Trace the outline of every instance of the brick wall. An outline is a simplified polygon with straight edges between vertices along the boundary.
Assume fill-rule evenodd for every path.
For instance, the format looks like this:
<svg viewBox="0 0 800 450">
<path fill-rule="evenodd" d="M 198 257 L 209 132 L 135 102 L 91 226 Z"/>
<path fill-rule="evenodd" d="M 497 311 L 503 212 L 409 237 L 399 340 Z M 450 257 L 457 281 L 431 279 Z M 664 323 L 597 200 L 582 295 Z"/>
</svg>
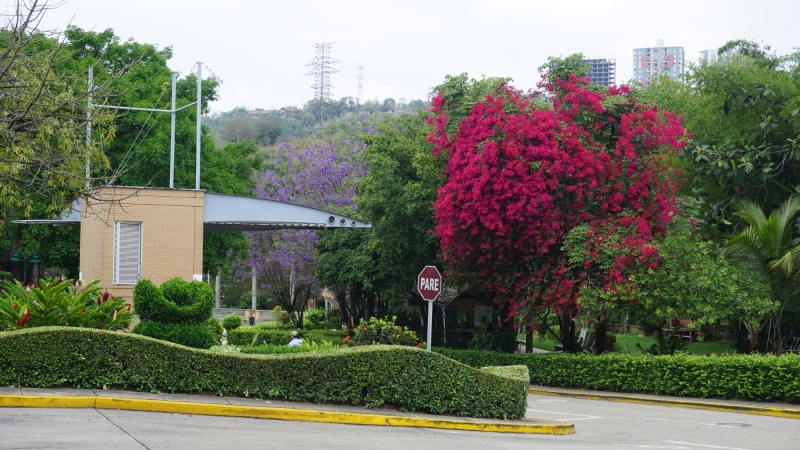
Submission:
<svg viewBox="0 0 800 450">
<path fill-rule="evenodd" d="M 202 273 L 203 211 L 204 191 L 152 188 L 102 187 L 95 194 L 103 200 L 82 208 L 80 268 L 83 279 L 87 281 L 100 280 L 100 285 L 108 289 L 111 294 L 132 301 L 133 285 L 113 285 L 114 253 L 114 223 L 119 221 L 142 222 L 142 279 L 148 279 L 158 285 L 171 278 L 180 277 L 191 282 L 193 275 Z"/>
</svg>

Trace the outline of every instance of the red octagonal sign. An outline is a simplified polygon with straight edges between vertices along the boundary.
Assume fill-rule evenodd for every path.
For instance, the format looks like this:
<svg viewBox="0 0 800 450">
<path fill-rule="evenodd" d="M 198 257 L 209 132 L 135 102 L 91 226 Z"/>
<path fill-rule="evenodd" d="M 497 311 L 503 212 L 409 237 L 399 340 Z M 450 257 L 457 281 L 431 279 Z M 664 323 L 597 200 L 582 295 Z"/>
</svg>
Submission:
<svg viewBox="0 0 800 450">
<path fill-rule="evenodd" d="M 427 301 L 435 301 L 441 292 L 442 288 L 442 277 L 438 270 L 435 266 L 425 266 L 418 276 L 417 287 L 418 290 L 423 299 Z"/>
</svg>

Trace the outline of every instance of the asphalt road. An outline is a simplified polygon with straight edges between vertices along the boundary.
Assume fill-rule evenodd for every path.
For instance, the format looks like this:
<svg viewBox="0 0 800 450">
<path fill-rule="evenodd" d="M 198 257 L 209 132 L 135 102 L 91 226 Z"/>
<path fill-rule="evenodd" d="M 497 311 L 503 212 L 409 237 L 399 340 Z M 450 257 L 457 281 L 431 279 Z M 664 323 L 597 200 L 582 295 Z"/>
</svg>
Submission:
<svg viewBox="0 0 800 450">
<path fill-rule="evenodd" d="M 618 449 L 631 448 L 676 449 L 800 449 L 800 420 L 743 414 L 647 405 L 530 395 L 528 401 L 528 416 L 574 422 L 576 434 L 564 436 L 529 435 L 331 424 L 111 410 L 67 409 L 0 408 L 0 449 L 209 449 L 213 448 L 296 449 L 318 448 L 335 449 L 406 449 L 411 448 L 460 449 Z"/>
</svg>

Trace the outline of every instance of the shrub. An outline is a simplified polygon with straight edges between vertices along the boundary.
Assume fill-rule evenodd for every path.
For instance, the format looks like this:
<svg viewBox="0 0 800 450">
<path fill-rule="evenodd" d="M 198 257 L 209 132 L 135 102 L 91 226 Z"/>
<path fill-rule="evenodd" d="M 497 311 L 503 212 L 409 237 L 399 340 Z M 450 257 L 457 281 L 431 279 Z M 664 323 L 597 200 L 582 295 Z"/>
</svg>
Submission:
<svg viewBox="0 0 800 450">
<path fill-rule="evenodd" d="M 286 355 L 249 355 L 221 353 L 193 349 L 136 335 L 89 329 L 52 327 L 0 333 L 0 386 L 40 387 L 69 386 L 80 388 L 122 387 L 144 391 L 191 392 L 211 392 L 218 395 L 276 398 L 298 401 L 362 404 L 374 408 L 388 403 L 403 410 L 477 417 L 517 419 L 525 416 L 528 382 L 465 366 L 435 353 L 401 346 L 368 346 Z"/>
<path fill-rule="evenodd" d="M 364 345 L 375 344 L 416 346 L 419 343 L 415 332 L 403 327 L 394 324 L 395 316 L 391 320 L 379 319 L 372 316 L 367 322 L 362 318 L 359 324 L 353 331 L 353 336 L 345 341 L 348 345 Z"/>
<path fill-rule="evenodd" d="M 215 343 L 219 343 L 223 336 L 223 328 L 220 322 L 215 318 L 211 317 L 205 322 L 206 326 L 207 326 L 211 329 L 215 336 Z"/>
<path fill-rule="evenodd" d="M 322 309 L 313 309 L 308 311 L 304 314 L 303 327 L 306 329 L 324 329 L 326 326 L 326 322 L 325 311 Z"/>
<path fill-rule="evenodd" d="M 97 285 L 99 281 L 92 282 L 87 285 L 80 281 L 52 279 L 54 280 L 42 280 L 40 288 L 34 285 L 23 286 L 19 281 L 4 281 L 0 301 L 0 331 L 19 328 L 49 326 L 65 326 L 99 328 L 110 330 L 124 329 L 129 326 L 132 316 L 130 305 L 126 305 L 123 299 L 114 297 L 103 291 Z"/>
<path fill-rule="evenodd" d="M 531 383 L 547 386 L 693 397 L 737 398 L 746 400 L 800 402 L 800 355 L 786 355 L 779 357 L 768 355 L 739 355 L 709 356 L 682 354 L 671 356 L 661 356 L 622 354 L 606 354 L 598 356 L 587 354 L 507 354 L 494 352 L 435 348 L 434 351 L 473 367 L 523 365 L 528 367 Z"/>
<path fill-rule="evenodd" d="M 512 326 L 496 326 L 492 321 L 484 321 L 481 326 L 480 331 L 475 334 L 470 344 L 470 349 L 479 350 L 487 350 L 500 351 L 509 353 L 517 351 L 517 346 L 516 333 Z"/>
<path fill-rule="evenodd" d="M 277 328 L 267 324 L 256 325 L 258 326 L 244 327 L 227 332 L 228 343 L 232 345 L 244 346 L 265 344 L 278 345 L 288 345 L 290 338 L 287 330 Z M 341 342 L 343 338 L 349 334 L 345 331 L 313 330 L 297 330 L 301 339 L 306 340 L 322 341 L 327 340 L 337 342 Z"/>
<path fill-rule="evenodd" d="M 205 349 L 210 348 L 218 343 L 216 336 L 210 327 L 205 324 L 183 323 L 167 323 L 151 321 L 143 321 L 136 325 L 131 333 L 137 334 L 182 345 L 189 347 Z"/>
<path fill-rule="evenodd" d="M 208 284 L 200 281 L 188 282 L 179 278 L 174 278 L 163 283 L 160 289 L 148 280 L 142 280 L 137 283 L 134 289 L 134 309 L 142 321 L 155 321 L 167 323 L 181 323 L 188 322 L 201 323 L 207 320 L 213 314 L 214 300 L 213 292 Z"/>
<path fill-rule="evenodd" d="M 242 318 L 238 315 L 232 314 L 225 317 L 222 321 L 222 327 L 229 331 L 234 330 L 238 328 L 242 325 Z"/>
<path fill-rule="evenodd" d="M 524 365 L 515 365 L 511 366 L 492 366 L 480 368 L 482 369 L 500 376 L 502 376 L 524 380 L 525 382 L 529 382 L 530 377 L 528 367 Z"/>
<path fill-rule="evenodd" d="M 280 306 L 276 306 L 272 311 L 272 316 L 278 326 L 282 326 L 289 327 L 291 326 L 291 318 L 288 312 L 282 310 Z"/>
</svg>

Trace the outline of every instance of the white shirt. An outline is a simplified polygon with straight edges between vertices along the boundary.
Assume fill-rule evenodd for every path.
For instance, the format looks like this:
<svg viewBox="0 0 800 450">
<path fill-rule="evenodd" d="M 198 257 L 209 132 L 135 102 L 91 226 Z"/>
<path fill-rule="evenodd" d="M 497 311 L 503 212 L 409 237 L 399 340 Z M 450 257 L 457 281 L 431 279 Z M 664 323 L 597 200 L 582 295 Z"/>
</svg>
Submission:
<svg viewBox="0 0 800 450">
<path fill-rule="evenodd" d="M 302 346 L 303 342 L 302 339 L 300 339 L 296 337 L 294 337 L 290 342 L 288 345 L 289 347 Z"/>
</svg>

